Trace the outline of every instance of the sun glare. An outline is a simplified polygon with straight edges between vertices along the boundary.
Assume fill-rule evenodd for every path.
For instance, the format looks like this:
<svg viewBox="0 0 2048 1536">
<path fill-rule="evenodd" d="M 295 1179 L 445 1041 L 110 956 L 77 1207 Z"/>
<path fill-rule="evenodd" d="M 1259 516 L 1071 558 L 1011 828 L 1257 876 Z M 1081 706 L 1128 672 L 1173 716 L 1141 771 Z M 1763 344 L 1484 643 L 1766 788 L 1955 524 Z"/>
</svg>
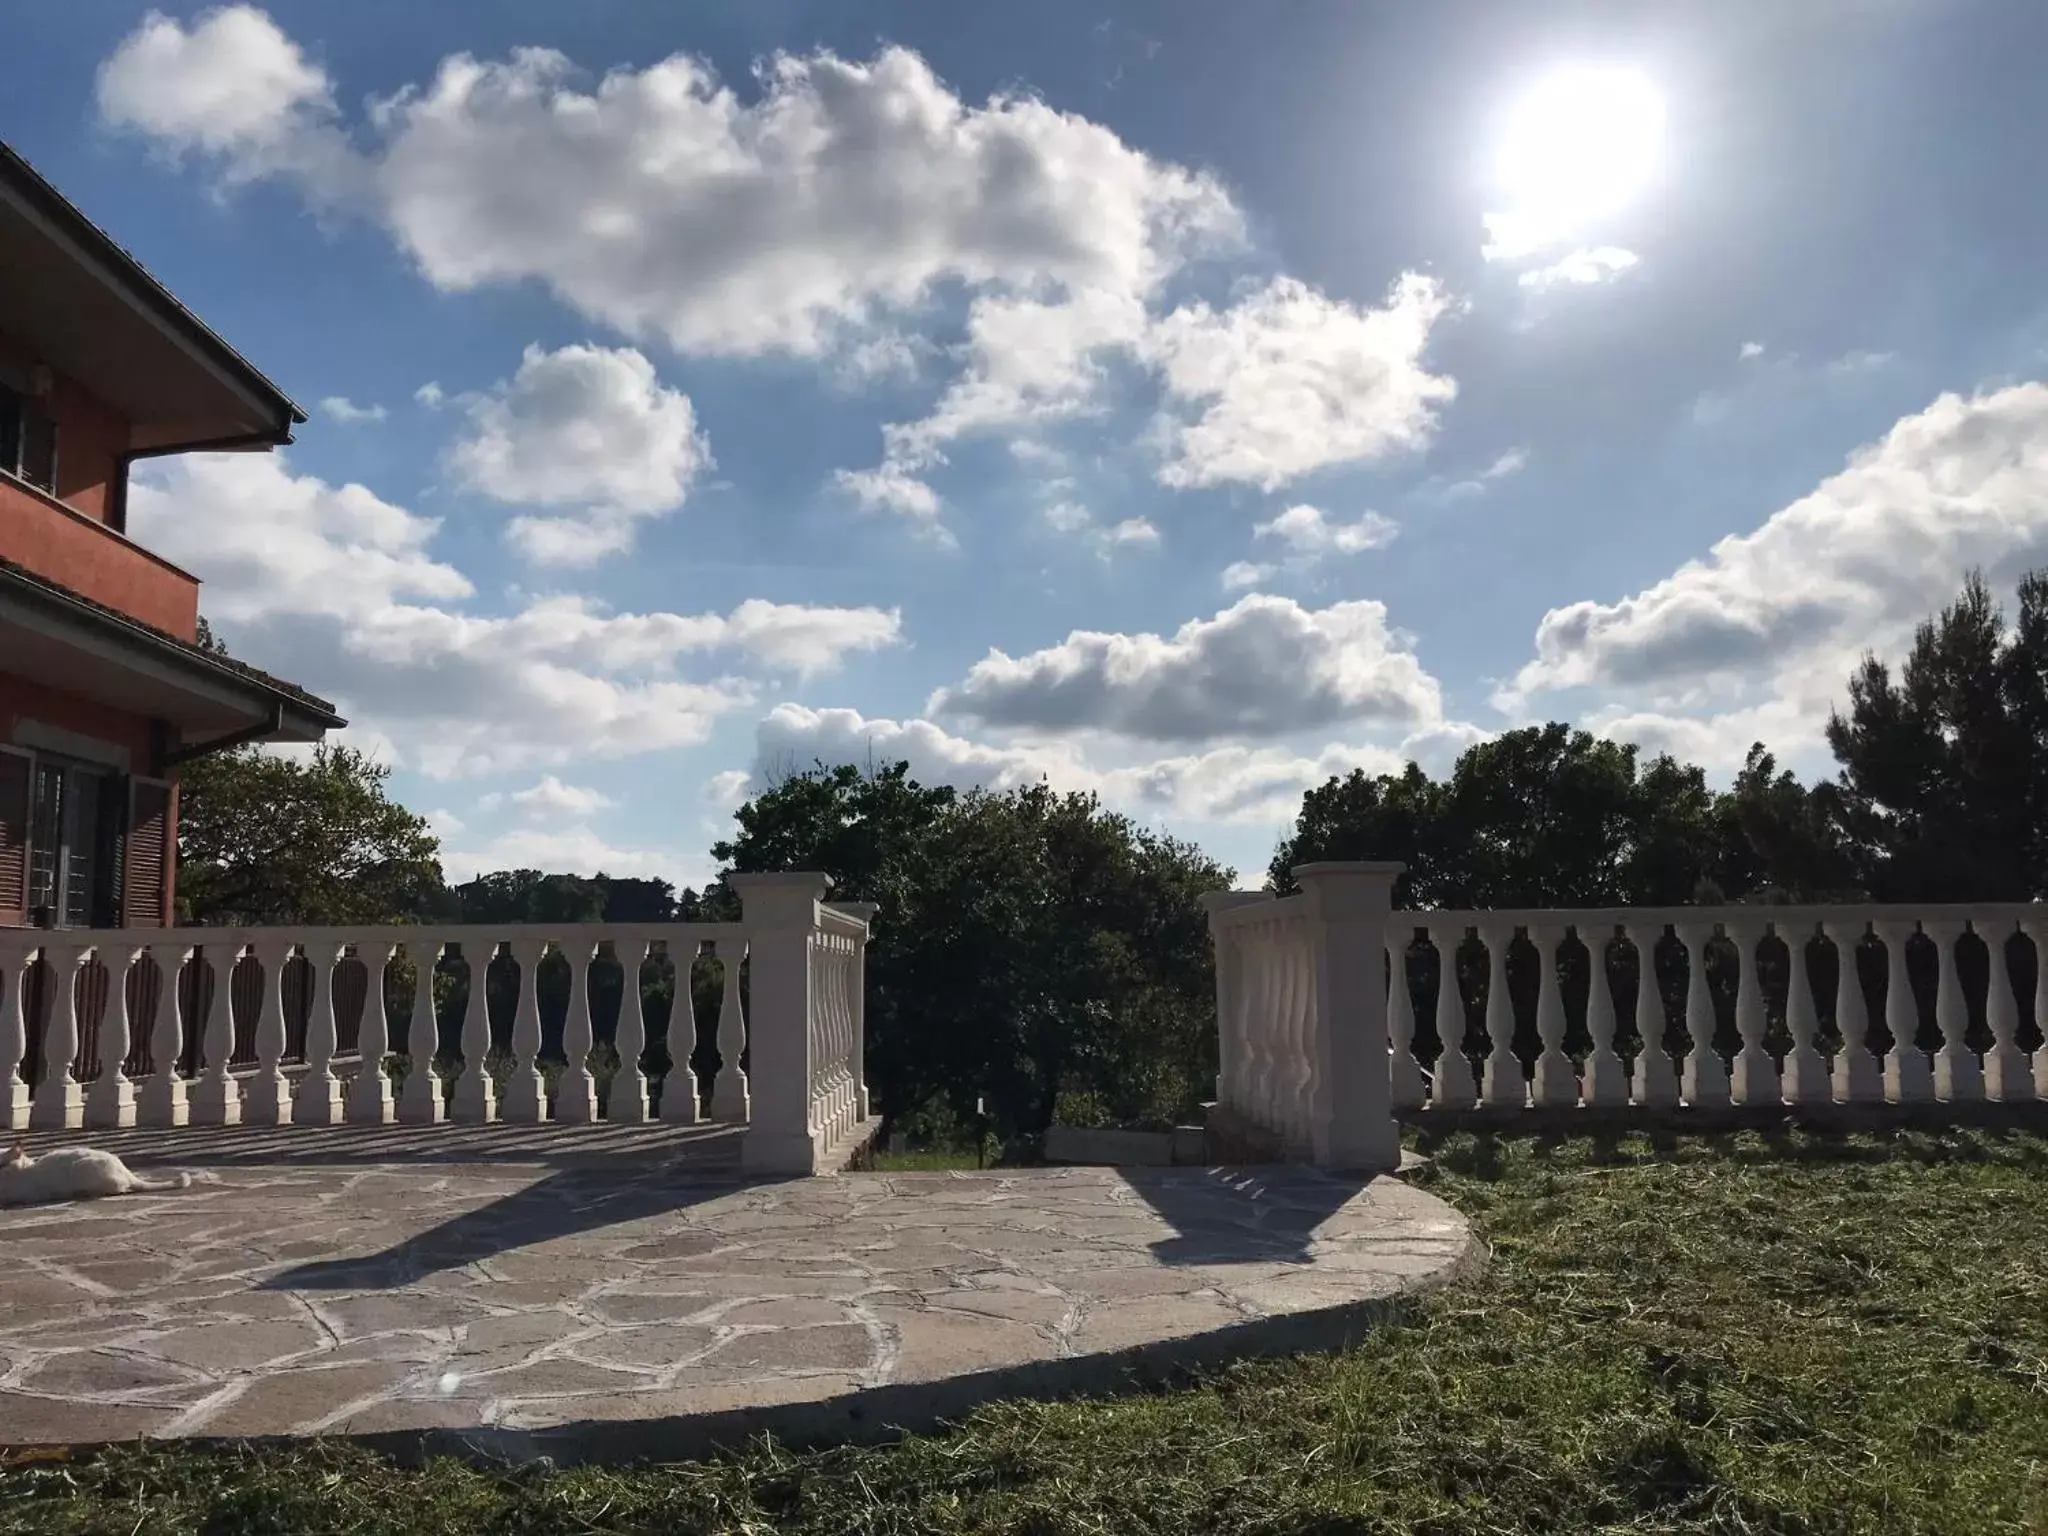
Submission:
<svg viewBox="0 0 2048 1536">
<path fill-rule="evenodd" d="M 1505 243 L 1521 246 L 1584 238 L 1592 227 L 1637 197 L 1658 173 L 1663 160 L 1665 113 L 1663 98 L 1652 80 L 1627 66 L 1583 64 L 1561 68 L 1539 80 L 1511 104 L 1504 116 L 1495 166 L 1498 189 L 1509 211 L 1500 235 Z"/>
</svg>

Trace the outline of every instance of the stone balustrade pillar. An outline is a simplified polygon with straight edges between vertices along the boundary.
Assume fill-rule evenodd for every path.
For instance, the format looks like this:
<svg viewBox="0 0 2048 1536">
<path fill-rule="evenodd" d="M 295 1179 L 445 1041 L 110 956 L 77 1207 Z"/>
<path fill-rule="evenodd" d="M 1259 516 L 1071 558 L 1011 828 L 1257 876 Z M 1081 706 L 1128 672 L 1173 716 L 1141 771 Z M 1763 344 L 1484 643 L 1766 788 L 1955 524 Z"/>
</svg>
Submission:
<svg viewBox="0 0 2048 1536">
<path fill-rule="evenodd" d="M 1396 862 L 1317 862 L 1294 867 L 1293 874 L 1305 894 L 1312 925 L 1316 985 L 1309 1044 L 1314 1070 L 1309 1103 L 1309 1140 L 1318 1166 L 1355 1171 L 1386 1171 L 1399 1167 L 1399 1131 L 1392 1111 L 1384 957 L 1393 886 L 1404 866 Z"/>
</svg>

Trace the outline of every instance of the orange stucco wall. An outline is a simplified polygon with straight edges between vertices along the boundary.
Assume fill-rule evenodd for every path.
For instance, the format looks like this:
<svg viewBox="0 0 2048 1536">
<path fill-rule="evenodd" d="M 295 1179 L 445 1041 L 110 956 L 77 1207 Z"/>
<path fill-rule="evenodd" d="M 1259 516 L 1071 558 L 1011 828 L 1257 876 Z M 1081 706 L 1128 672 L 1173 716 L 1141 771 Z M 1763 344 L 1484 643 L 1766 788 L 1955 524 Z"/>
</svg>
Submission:
<svg viewBox="0 0 2048 1536">
<path fill-rule="evenodd" d="M 20 723 L 26 720 L 122 748 L 128 752 L 131 771 L 139 775 L 175 778 L 175 773 L 158 774 L 152 757 L 154 746 L 150 719 L 51 690 L 21 678 L 0 673 L 0 740 L 14 745 Z M 164 921 L 169 924 L 174 916 L 175 859 L 167 872 Z M 166 841 L 175 849 L 177 802 L 174 789 Z"/>
<path fill-rule="evenodd" d="M 195 638 L 198 612 L 198 580 L 155 557 L 104 526 L 119 489 L 120 455 L 128 440 L 128 422 L 84 386 L 58 374 L 40 403 L 57 423 L 57 493 L 54 499 L 9 476 L 0 478 L 0 556 L 58 584 L 185 640 Z M 12 370 L 25 370 L 36 360 L 0 334 L 0 362 Z"/>
</svg>

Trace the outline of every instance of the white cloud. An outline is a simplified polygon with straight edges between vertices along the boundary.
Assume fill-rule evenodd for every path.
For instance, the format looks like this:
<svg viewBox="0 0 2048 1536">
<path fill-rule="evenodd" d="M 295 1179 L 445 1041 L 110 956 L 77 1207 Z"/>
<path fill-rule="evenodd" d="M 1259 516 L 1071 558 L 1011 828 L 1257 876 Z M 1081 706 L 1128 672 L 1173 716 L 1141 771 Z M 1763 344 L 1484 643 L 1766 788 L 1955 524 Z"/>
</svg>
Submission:
<svg viewBox="0 0 2048 1536">
<path fill-rule="evenodd" d="M 685 658 L 714 657 L 808 676 L 829 670 L 850 653 L 901 642 L 900 615 L 873 609 L 814 608 L 747 600 L 726 615 L 617 614 L 574 595 L 535 600 L 508 614 L 482 614 L 446 606 L 474 596 L 467 578 L 426 551 L 438 524 L 382 501 L 357 484 L 338 487 L 291 473 L 284 455 L 190 455 L 137 474 L 131 511 L 137 539 L 202 576 L 207 610 L 243 658 L 337 701 L 358 729 L 388 737 L 405 766 L 438 778 L 467 777 L 639 754 L 697 743 L 720 717 L 755 702 L 755 684 L 729 670 L 698 680 L 677 674 Z"/>
<path fill-rule="evenodd" d="M 722 815 L 729 815 L 738 810 L 751 793 L 753 775 L 745 769 L 723 770 L 712 777 L 703 788 L 702 797 L 707 805 Z"/>
<path fill-rule="evenodd" d="M 1479 736 L 1470 726 L 1441 727 L 1408 739 L 1394 748 L 1333 744 L 1309 751 L 1230 744 L 1197 753 L 1102 765 L 1082 756 L 1071 741 L 992 745 L 953 734 L 930 721 L 865 717 L 852 709 L 816 709 L 785 703 L 774 708 L 758 727 L 754 788 L 764 787 L 769 775 L 806 769 L 816 762 L 881 766 L 907 760 L 920 783 L 1005 790 L 1045 780 L 1057 790 L 1098 793 L 1109 805 L 1133 814 L 1227 824 L 1284 824 L 1298 813 L 1303 792 L 1329 778 L 1362 766 L 1372 772 L 1397 771 L 1410 756 L 1420 756 L 1439 772 L 1447 766 L 1446 752 Z"/>
<path fill-rule="evenodd" d="M 197 152 L 217 158 L 231 183 L 273 173 L 300 176 L 322 201 L 343 191 L 353 182 L 354 161 L 338 127 L 330 78 L 259 9 L 237 4 L 203 12 L 190 28 L 153 10 L 102 65 L 97 78 L 97 106 L 103 122 L 148 136 L 171 153 Z"/>
<path fill-rule="evenodd" d="M 2048 385 L 2036 381 L 1966 399 L 1946 394 L 1850 458 L 1845 468 L 1747 534 L 1731 535 L 1651 588 L 1614 602 L 1581 601 L 1548 611 L 1537 628 L 1536 655 L 1496 698 L 1502 708 L 1521 709 L 1532 695 L 1575 688 L 1597 689 L 1606 701 L 1600 722 L 1617 734 L 1682 736 L 1704 755 L 1711 740 L 1736 758 L 1757 732 L 1785 752 L 1816 737 L 1831 705 L 1844 702 L 1846 679 L 1864 649 L 1897 653 L 1920 620 L 1955 597 L 1965 569 L 1980 565 L 1995 585 L 2006 586 L 2048 556 Z"/>
<path fill-rule="evenodd" d="M 546 774 L 526 789 L 505 794 L 486 794 L 477 801 L 477 809 L 488 812 L 510 807 L 523 820 L 584 819 L 616 804 L 611 798 L 596 790 L 567 783 L 551 774 Z"/>
<path fill-rule="evenodd" d="M 447 400 L 446 393 L 438 383 L 430 380 L 415 391 L 413 397 L 418 404 L 430 410 L 440 408 Z"/>
<path fill-rule="evenodd" d="M 1157 548 L 1163 539 L 1159 531 L 1148 519 L 1140 517 L 1129 518 L 1107 527 L 1099 525 L 1087 507 L 1070 501 L 1052 503 L 1041 510 L 1041 515 L 1049 526 L 1062 535 L 1079 537 L 1100 557 L 1107 560 L 1119 549 L 1135 547 Z"/>
<path fill-rule="evenodd" d="M 1739 353 L 1739 359 L 1745 361 L 1751 360 L 1761 356 L 1766 349 L 1762 343 L 1754 341 L 1747 341 L 1742 344 Z"/>
<path fill-rule="evenodd" d="M 1384 605 L 1360 600 L 1311 611 L 1286 598 L 1252 594 L 1212 618 L 1186 623 L 1172 636 L 1074 631 L 1063 643 L 1016 659 L 994 649 L 957 686 L 936 691 L 926 712 L 934 717 L 1045 734 L 1097 732 L 1133 739 L 1167 742 L 1216 741 L 1236 735 L 1290 734 L 1345 723 L 1371 723 L 1412 729 L 1441 719 L 1441 691 L 1403 641 L 1388 631 Z"/>
<path fill-rule="evenodd" d="M 1298 555 L 1313 558 L 1328 554 L 1352 554 L 1384 547 L 1398 535 L 1398 524 L 1371 510 L 1354 523 L 1335 523 L 1313 505 L 1298 504 L 1255 526 L 1255 537 L 1276 539 Z"/>
<path fill-rule="evenodd" d="M 1245 589 L 1259 585 L 1276 574 L 1279 568 L 1272 563 L 1259 563 L 1241 560 L 1232 563 L 1224 569 L 1220 577 L 1221 584 L 1226 591 Z"/>
<path fill-rule="evenodd" d="M 1526 449 L 1517 447 L 1505 452 L 1475 476 L 1454 482 L 1443 488 L 1440 494 L 1446 499 L 1461 499 L 1483 495 L 1495 482 L 1518 473 L 1528 465 L 1529 455 Z"/>
<path fill-rule="evenodd" d="M 1540 291 L 1561 285 L 1588 286 L 1609 282 L 1639 264 L 1639 257 L 1633 252 L 1620 247 L 1603 246 L 1572 250 L 1554 263 L 1522 272 L 1517 279 L 1521 286 Z"/>
<path fill-rule="evenodd" d="M 327 396 L 319 402 L 321 411 L 332 419 L 343 424 L 361 424 L 381 422 L 387 418 L 386 409 L 381 405 L 360 406 L 343 396 Z"/>
<path fill-rule="evenodd" d="M 754 99 L 744 100 L 699 58 L 679 54 L 640 69 L 616 68 L 588 87 L 568 58 L 545 48 L 520 48 L 501 61 L 449 55 L 431 81 L 371 103 L 367 146 L 354 165 L 364 205 L 439 288 L 537 279 L 579 312 L 633 337 L 659 336 L 681 351 L 747 355 L 780 350 L 814 356 L 925 300 L 945 284 L 1141 294 L 1177 265 L 1183 250 L 1237 235 L 1237 210 L 1212 178 L 1145 157 L 1104 127 L 1017 93 L 966 104 L 913 52 L 891 46 L 863 64 L 826 53 L 776 55 L 759 66 Z M 107 121 L 221 156 L 231 174 L 291 173 L 312 189 L 313 173 L 292 158 L 252 152 L 328 128 L 332 88 L 262 12 L 236 12 L 234 49 L 209 17 L 190 29 L 154 15 L 110 59 L 100 101 Z M 231 128 L 215 126 L 208 110 L 233 62 L 266 61 L 264 84 L 236 95 Z"/>
<path fill-rule="evenodd" d="M 936 491 L 927 483 L 899 467 L 885 465 L 879 469 L 854 471 L 842 468 L 835 472 L 834 483 L 867 511 L 887 511 L 909 519 L 925 533 L 944 542 L 951 543 L 951 535 L 938 521 L 941 503 Z"/>
<path fill-rule="evenodd" d="M 573 509 L 565 515 L 515 517 L 507 529 L 509 539 L 528 558 L 547 565 L 582 566 L 631 547 L 637 521 L 679 509 L 698 475 L 714 462 L 688 396 L 661 383 L 651 362 L 635 349 L 577 345 L 550 352 L 529 344 L 514 378 L 466 400 L 466 431 L 449 447 L 449 464 L 464 487 L 510 506 Z"/>
<path fill-rule="evenodd" d="M 1174 418 L 1165 427 L 1166 456 L 1158 478 L 1176 488 L 1246 483 L 1268 491 L 1313 471 L 1420 447 L 1434 431 L 1437 407 L 1455 396 L 1454 381 L 1428 372 L 1422 361 L 1432 328 L 1449 303 L 1434 280 L 1409 273 L 1393 286 L 1384 308 L 1363 308 L 1325 296 L 1292 278 L 1277 278 L 1222 313 L 1200 303 L 1179 308 L 1156 323 L 1145 344 L 1176 407 L 1196 409 L 1193 420 Z"/>
</svg>

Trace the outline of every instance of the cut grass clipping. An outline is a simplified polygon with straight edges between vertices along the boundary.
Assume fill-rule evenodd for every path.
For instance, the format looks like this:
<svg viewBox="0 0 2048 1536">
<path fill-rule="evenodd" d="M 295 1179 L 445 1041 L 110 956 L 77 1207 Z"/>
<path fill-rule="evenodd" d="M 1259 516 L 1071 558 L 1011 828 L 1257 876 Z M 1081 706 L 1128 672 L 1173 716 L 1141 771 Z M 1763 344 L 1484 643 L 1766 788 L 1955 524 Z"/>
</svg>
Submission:
<svg viewBox="0 0 2048 1536">
<path fill-rule="evenodd" d="M 1148 1533 L 1157 1532 L 1896 1532 L 1927 1536 L 2048 1531 L 2048 1143 L 2037 1137 L 1959 1132 L 1851 1138 L 1720 1136 L 1666 1141 L 1457 1137 L 1437 1147 L 1432 1187 L 1474 1217 L 1495 1251 L 1485 1279 L 1430 1301 L 1343 1356 L 1244 1366 L 1165 1390 L 1104 1401 L 992 1406 L 947 1433 L 882 1447 L 793 1454 L 766 1442 L 708 1461 L 624 1469 L 487 1471 L 450 1461 L 410 1470 L 337 1445 L 261 1454 L 133 1448 L 0 1471 L 0 1531 L 154 1533 L 908 1532 Z"/>
</svg>

